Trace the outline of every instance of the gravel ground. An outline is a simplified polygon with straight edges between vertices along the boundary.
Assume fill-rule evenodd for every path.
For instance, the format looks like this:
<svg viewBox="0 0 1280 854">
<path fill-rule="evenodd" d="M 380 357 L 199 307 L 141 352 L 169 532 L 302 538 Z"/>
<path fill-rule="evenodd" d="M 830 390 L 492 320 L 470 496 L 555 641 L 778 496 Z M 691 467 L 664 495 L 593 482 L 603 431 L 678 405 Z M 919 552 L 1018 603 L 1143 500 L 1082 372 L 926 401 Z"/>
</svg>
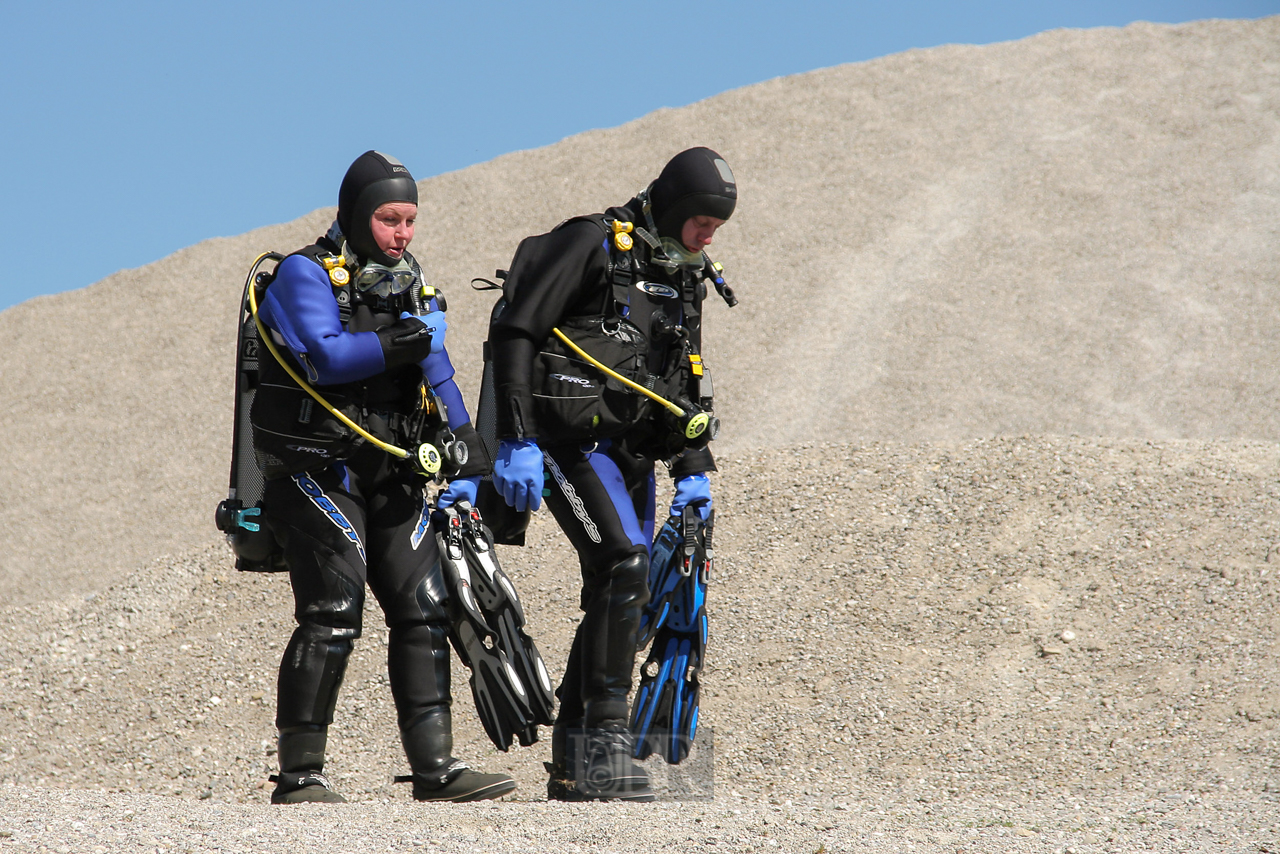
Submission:
<svg viewBox="0 0 1280 854">
<path fill-rule="evenodd" d="M 502 803 L 427 807 L 410 802 L 384 671 L 385 628 L 371 608 L 339 702 L 328 771 L 351 805 L 280 810 L 267 807 L 276 665 L 292 626 L 287 578 L 236 573 L 209 519 L 226 483 L 233 317 L 244 268 L 261 250 L 301 245 L 325 228 L 332 210 L 239 237 L 213 240 L 72 294 L 37 299 L 0 313 L 4 502 L 0 520 L 0 851 L 370 850 L 1203 851 L 1280 852 L 1280 615 L 1280 398 L 1275 283 L 1280 274 L 1280 18 L 1050 33 L 1001 46 L 936 48 L 769 82 L 423 182 L 422 256 L 451 297 L 450 345 L 463 387 L 474 391 L 486 299 L 465 289 L 466 279 L 505 264 L 519 236 L 631 195 L 676 147 L 703 142 L 724 151 L 743 182 L 743 208 L 716 242 L 745 299 L 734 311 L 710 307 L 711 358 L 727 431 L 719 445 L 717 561 L 710 598 L 712 643 L 703 679 L 704 741 L 681 770 L 650 763 L 664 799 L 656 805 L 567 806 L 544 801 L 546 743 L 498 754 L 483 736 L 455 666 L 457 752 L 479 768 L 511 772 L 521 787 Z M 527 548 L 502 550 L 554 677 L 559 675 L 576 619 L 576 561 L 546 515 L 535 518 Z M 52 424 L 76 426 L 75 447 Z"/>
<path fill-rule="evenodd" d="M 542 802 L 507 802 L 432 808 L 389 802 L 311 807 L 287 811 L 262 806 L 206 803 L 147 795 L 0 790 L 0 851 L 43 851 L 68 853 L 221 851 L 268 852 L 290 850 L 438 852 L 686 852 L 695 850 L 737 852 L 963 852 L 994 851 L 1028 854 L 1047 852 L 1272 852 L 1280 850 L 1280 838 L 1266 816 L 1245 816 L 1237 799 L 1218 796 L 1074 800 L 1018 798 L 1016 803 L 880 801 L 851 805 L 724 800 L 711 804 L 685 804 L 584 806 Z"/>
<path fill-rule="evenodd" d="M 679 832 L 655 840 L 653 850 L 680 850 L 710 838 L 743 850 L 886 849 L 977 850 L 996 841 L 1033 850 L 1200 850 L 1212 841 L 1255 852 L 1280 843 L 1280 744 L 1277 670 L 1280 521 L 1279 447 L 1272 443 L 1146 442 L 1059 437 L 1023 437 L 954 444 L 813 445 L 726 457 L 715 487 L 722 516 L 710 603 L 713 644 L 704 678 L 704 741 L 685 790 L 660 762 L 649 762 L 669 799 L 656 808 Z M 312 825 L 254 818 L 270 789 L 274 668 L 290 629 L 286 579 L 234 572 L 225 547 L 216 541 L 178 558 L 164 558 L 107 590 L 3 612 L 11 636 L 0 648 L 0 788 L 13 844 L 68 837 L 45 809 L 88 792 L 144 823 L 139 844 L 163 848 L 165 808 L 183 816 L 167 833 L 176 846 L 215 847 L 239 832 L 241 842 L 270 848 L 280 836 Z M 339 703 L 329 770 L 367 833 L 395 848 L 427 846 L 438 825 L 417 829 L 423 815 L 450 827 L 437 843 L 469 851 L 469 834 L 487 823 L 504 828 L 488 850 L 548 850 L 626 841 L 653 819 L 641 807 L 563 808 L 543 801 L 545 743 L 498 754 L 482 736 L 464 685 L 455 690 L 459 753 L 481 768 L 509 771 L 521 786 L 504 805 L 459 808 L 459 821 L 414 805 L 390 779 L 403 770 L 383 667 L 385 631 L 371 609 Z M 521 587 L 533 632 L 558 678 L 576 617 L 573 558 L 549 519 L 537 517 L 526 548 L 502 550 L 504 565 Z M 108 849 L 136 837 L 121 817 L 95 829 Z M 550 848 L 528 839 L 535 827 L 558 835 Z"/>
</svg>

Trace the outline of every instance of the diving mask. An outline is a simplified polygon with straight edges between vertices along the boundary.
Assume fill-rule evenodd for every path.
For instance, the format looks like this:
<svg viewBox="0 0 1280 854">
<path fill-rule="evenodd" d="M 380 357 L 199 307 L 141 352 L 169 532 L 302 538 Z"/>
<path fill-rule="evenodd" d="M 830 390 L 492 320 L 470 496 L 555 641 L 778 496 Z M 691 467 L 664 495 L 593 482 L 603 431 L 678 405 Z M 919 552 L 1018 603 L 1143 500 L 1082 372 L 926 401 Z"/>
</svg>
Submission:
<svg viewBox="0 0 1280 854">
<path fill-rule="evenodd" d="M 680 268 L 697 272 L 703 269 L 705 262 L 702 250 L 692 251 L 687 249 L 679 240 L 669 237 L 662 237 L 661 242 L 662 250 L 666 257 Z"/>
<path fill-rule="evenodd" d="M 372 263 L 367 264 L 355 275 L 355 285 L 362 291 L 384 298 L 407 291 L 418 279 L 418 272 L 415 265 L 409 263 L 407 259 L 403 259 L 393 267 Z"/>
</svg>

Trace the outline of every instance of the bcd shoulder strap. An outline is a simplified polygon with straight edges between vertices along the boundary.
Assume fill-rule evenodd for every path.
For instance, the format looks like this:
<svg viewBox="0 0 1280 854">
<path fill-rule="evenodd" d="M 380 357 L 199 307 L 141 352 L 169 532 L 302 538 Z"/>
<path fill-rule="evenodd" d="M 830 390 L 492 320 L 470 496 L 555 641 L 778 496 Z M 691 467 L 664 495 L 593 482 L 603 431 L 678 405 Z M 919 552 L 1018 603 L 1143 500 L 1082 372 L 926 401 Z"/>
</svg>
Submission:
<svg viewBox="0 0 1280 854">
<path fill-rule="evenodd" d="M 607 301 L 604 314 L 606 321 L 615 321 L 624 315 L 626 308 L 630 306 L 632 286 L 636 281 L 643 263 L 635 254 L 640 249 L 630 235 L 634 225 L 613 215 L 615 208 L 605 213 L 585 215 L 571 218 L 557 226 L 556 230 L 576 221 L 589 221 L 600 227 L 605 235 L 601 246 L 606 250 L 607 260 L 606 279 L 610 286 L 612 299 Z"/>
<path fill-rule="evenodd" d="M 353 263 L 327 245 L 327 241 L 312 244 L 293 253 L 307 258 L 327 272 L 339 310 L 340 321 L 345 328 L 350 319 L 354 308 L 354 291 L 352 280 L 355 270 Z"/>
</svg>

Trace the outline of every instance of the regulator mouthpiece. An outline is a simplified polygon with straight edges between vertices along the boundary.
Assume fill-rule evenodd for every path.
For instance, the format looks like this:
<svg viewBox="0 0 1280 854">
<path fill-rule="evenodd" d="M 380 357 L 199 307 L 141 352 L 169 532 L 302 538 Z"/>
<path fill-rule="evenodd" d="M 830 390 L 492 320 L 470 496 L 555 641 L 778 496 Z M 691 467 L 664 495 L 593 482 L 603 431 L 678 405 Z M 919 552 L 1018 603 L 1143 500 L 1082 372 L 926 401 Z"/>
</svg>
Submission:
<svg viewBox="0 0 1280 854">
<path fill-rule="evenodd" d="M 238 500 L 225 500 L 219 503 L 215 513 L 215 524 L 219 531 L 230 534 L 239 529 L 251 532 L 256 532 L 260 530 L 260 523 L 248 519 L 260 516 L 262 511 L 260 507 L 243 508 Z"/>
</svg>

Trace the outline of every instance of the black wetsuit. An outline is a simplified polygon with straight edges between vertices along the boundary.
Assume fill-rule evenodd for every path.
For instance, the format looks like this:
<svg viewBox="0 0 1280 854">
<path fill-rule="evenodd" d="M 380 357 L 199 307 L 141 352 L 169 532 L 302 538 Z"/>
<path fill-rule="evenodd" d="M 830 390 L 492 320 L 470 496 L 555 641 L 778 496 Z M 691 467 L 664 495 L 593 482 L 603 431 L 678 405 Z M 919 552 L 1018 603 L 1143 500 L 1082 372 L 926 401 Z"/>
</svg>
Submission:
<svg viewBox="0 0 1280 854">
<path fill-rule="evenodd" d="M 365 584 L 375 593 L 389 627 L 388 672 L 404 745 L 413 771 L 432 772 L 451 759 L 449 644 L 445 589 L 435 540 L 429 522 L 427 484 L 403 462 L 368 442 L 361 442 L 350 455 L 332 464 L 272 478 L 266 484 L 263 503 L 290 572 L 297 625 L 281 660 L 277 712 L 282 773 L 321 770 L 327 733 L 353 641 L 361 636 Z M 310 377 L 321 393 L 340 393 L 366 410 L 365 426 L 376 438 L 402 447 L 413 439 L 403 433 L 403 419 L 415 411 L 423 377 L 447 402 L 450 427 L 476 451 L 458 476 L 481 474 L 488 468 L 454 381 L 452 364 L 443 350 L 418 361 L 389 364 L 376 335 L 398 321 L 402 311 L 418 314 L 408 293 L 380 300 L 348 290 L 355 309 L 344 322 L 327 273 L 314 259 L 321 251 L 336 252 L 336 245 L 323 242 L 283 261 L 261 307 L 262 320 L 288 350 L 294 370 L 319 373 Z M 255 414 L 268 403 L 269 380 L 281 371 L 273 361 L 255 401 Z"/>
<path fill-rule="evenodd" d="M 581 566 L 583 619 L 576 634 L 561 687 L 558 727 L 591 726 L 602 719 L 625 719 L 634 666 L 636 627 L 647 598 L 648 551 L 654 535 L 655 503 L 654 462 L 668 461 L 672 477 L 715 470 L 712 454 L 705 447 L 671 454 L 664 442 L 671 432 L 660 406 L 645 406 L 642 416 L 621 432 L 598 441 L 557 441 L 557 436 L 540 432 L 534 362 L 555 327 L 617 311 L 610 269 L 609 235 L 598 216 L 569 221 L 551 232 L 526 240 L 517 252 L 503 290 L 507 305 L 491 326 L 490 339 L 498 399 L 498 438 L 503 439 L 536 439 L 544 455 L 548 507 L 578 553 Z M 664 309 L 670 328 L 665 334 L 646 322 L 648 368 L 659 375 L 686 351 L 677 331 L 680 327 L 694 353 L 700 348 L 700 297 L 688 303 L 669 299 Z M 639 271 L 643 280 L 669 285 L 679 291 L 694 273 L 668 273 L 650 264 Z M 622 221 L 643 222 L 639 201 L 607 211 L 606 216 Z M 629 289 L 634 299 L 620 314 L 632 315 L 645 294 Z M 685 396 L 697 401 L 697 388 L 690 388 Z"/>
</svg>

